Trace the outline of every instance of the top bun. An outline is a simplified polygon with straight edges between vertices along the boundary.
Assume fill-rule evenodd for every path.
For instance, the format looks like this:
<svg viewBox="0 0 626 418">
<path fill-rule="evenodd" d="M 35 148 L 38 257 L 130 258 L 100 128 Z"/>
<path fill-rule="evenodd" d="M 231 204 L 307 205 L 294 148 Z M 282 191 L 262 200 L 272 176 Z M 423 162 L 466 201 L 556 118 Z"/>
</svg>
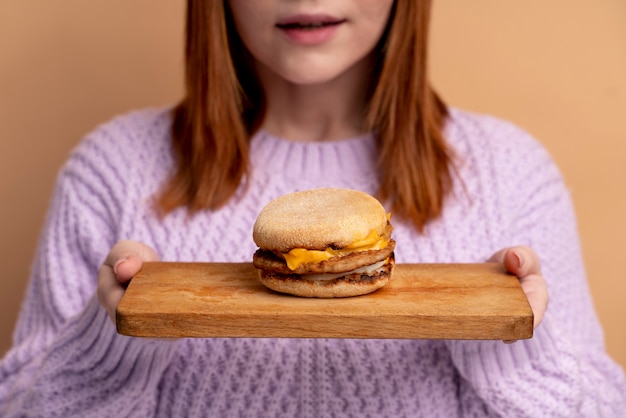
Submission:
<svg viewBox="0 0 626 418">
<path fill-rule="evenodd" d="M 279 252 L 287 252 L 294 248 L 303 248 L 311 250 L 323 250 L 329 247 L 342 248 L 358 240 L 365 239 L 374 229 L 381 236 L 384 232 L 388 222 L 385 209 L 378 200 L 366 193 L 349 189 L 321 188 L 291 193 L 277 198 L 264 207 L 257 219 L 253 231 L 253 239 L 261 249 Z"/>
</svg>

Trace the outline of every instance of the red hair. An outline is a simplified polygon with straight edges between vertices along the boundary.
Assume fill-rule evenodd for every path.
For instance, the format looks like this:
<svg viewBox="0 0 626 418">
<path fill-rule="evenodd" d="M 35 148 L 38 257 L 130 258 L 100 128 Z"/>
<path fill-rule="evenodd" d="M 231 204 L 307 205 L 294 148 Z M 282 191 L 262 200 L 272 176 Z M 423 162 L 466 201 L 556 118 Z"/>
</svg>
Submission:
<svg viewBox="0 0 626 418">
<path fill-rule="evenodd" d="M 173 112 L 172 140 L 177 163 L 176 170 L 159 199 L 159 207 L 166 213 L 180 206 L 187 206 L 192 213 L 204 209 L 216 209 L 227 202 L 246 178 L 248 167 L 249 140 L 262 121 L 265 109 L 264 97 L 247 54 L 236 32 L 229 12 L 222 1 L 188 0 L 186 31 L 186 96 Z M 427 222 L 441 214 L 445 197 L 452 187 L 452 156 L 442 133 L 447 115 L 447 108 L 430 86 L 427 74 L 427 50 L 431 0 L 396 0 L 387 29 L 378 46 L 379 52 L 371 80 L 367 125 L 377 136 L 380 151 L 378 165 L 381 180 L 378 198 L 390 202 L 393 215 L 410 220 L 421 231 Z"/>
</svg>

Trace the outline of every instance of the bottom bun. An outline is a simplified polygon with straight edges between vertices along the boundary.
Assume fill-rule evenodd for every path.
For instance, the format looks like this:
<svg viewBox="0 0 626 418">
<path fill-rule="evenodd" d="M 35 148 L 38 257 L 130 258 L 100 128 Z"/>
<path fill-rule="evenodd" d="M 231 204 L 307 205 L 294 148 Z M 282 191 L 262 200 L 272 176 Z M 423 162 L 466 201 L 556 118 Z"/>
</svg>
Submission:
<svg viewBox="0 0 626 418">
<path fill-rule="evenodd" d="M 375 271 L 370 273 L 354 273 L 328 280 L 312 280 L 306 279 L 306 275 L 282 274 L 263 270 L 259 270 L 259 277 L 262 284 L 267 287 L 275 291 L 302 297 L 331 298 L 338 298 L 364 295 L 375 291 L 385 286 L 391 279 L 394 264 L 393 261 L 384 265 Z"/>
</svg>

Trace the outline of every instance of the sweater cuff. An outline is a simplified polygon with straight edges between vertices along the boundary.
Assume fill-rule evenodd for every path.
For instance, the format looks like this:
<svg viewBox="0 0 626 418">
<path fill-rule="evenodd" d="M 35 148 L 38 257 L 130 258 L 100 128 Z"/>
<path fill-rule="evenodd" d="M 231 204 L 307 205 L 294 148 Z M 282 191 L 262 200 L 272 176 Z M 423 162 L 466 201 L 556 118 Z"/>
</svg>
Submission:
<svg viewBox="0 0 626 418">
<path fill-rule="evenodd" d="M 547 315 L 542 324 L 536 329 L 533 338 L 526 340 L 520 340 L 512 344 L 506 344 L 501 341 L 462 341 L 456 340 L 447 342 L 453 361 L 462 376 L 485 402 L 497 411 L 515 416 L 540 416 L 546 413 L 550 416 L 559 416 L 575 409 L 581 395 L 581 374 L 580 365 L 575 352 L 568 339 L 561 335 L 559 330 Z"/>
<path fill-rule="evenodd" d="M 512 344 L 506 344 L 501 341 L 467 340 L 451 340 L 447 342 L 453 361 L 464 377 L 474 382 L 487 385 L 491 379 L 500 379 L 518 371 L 523 366 L 536 361 L 542 361 L 556 355 L 558 351 L 555 334 L 551 329 L 550 323 L 546 320 L 536 329 L 532 338 L 527 340 L 519 340 Z"/>
<path fill-rule="evenodd" d="M 176 346 L 173 342 L 178 340 L 145 339 L 123 336 L 118 334 L 114 325 L 94 295 L 82 311 L 67 321 L 44 353 L 32 363 L 23 368 L 20 374 L 14 377 L 13 398 L 8 408 L 17 415 L 31 411 L 47 411 L 50 416 L 88 416 L 92 415 L 113 416 L 130 416 L 134 413 L 149 415 L 156 407 L 158 383 L 170 360 Z"/>
<path fill-rule="evenodd" d="M 97 373 L 101 372 L 108 376 L 117 369 L 135 366 L 143 358 L 151 358 L 154 362 L 156 356 L 166 364 L 176 340 L 131 337 L 118 334 L 115 326 L 94 295 L 85 307 L 83 313 L 72 318 L 59 336 L 53 350 L 50 355 L 59 357 L 59 361 L 70 354 L 74 359 L 73 363 L 80 363 L 82 368 L 96 374 L 91 377 L 97 377 Z M 159 374 L 161 370 L 157 367 Z"/>
</svg>

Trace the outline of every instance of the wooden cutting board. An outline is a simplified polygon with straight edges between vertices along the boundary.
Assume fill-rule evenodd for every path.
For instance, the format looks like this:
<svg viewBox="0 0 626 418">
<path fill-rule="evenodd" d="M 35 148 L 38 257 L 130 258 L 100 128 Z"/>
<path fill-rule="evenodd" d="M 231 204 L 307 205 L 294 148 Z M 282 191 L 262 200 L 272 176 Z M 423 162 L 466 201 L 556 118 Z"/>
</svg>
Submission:
<svg viewBox="0 0 626 418">
<path fill-rule="evenodd" d="M 388 338 L 439 339 L 481 339 L 510 340 L 531 338 L 533 333 L 533 314 L 517 278 L 504 272 L 502 266 L 496 263 L 474 264 L 397 264 L 390 283 L 374 293 L 362 296 L 337 299 L 312 299 L 280 294 L 269 290 L 259 283 L 256 269 L 249 263 L 157 263 L 147 263 L 130 283 L 117 309 L 117 329 L 120 334 L 145 337 L 285 337 L 308 338 Z"/>
</svg>

